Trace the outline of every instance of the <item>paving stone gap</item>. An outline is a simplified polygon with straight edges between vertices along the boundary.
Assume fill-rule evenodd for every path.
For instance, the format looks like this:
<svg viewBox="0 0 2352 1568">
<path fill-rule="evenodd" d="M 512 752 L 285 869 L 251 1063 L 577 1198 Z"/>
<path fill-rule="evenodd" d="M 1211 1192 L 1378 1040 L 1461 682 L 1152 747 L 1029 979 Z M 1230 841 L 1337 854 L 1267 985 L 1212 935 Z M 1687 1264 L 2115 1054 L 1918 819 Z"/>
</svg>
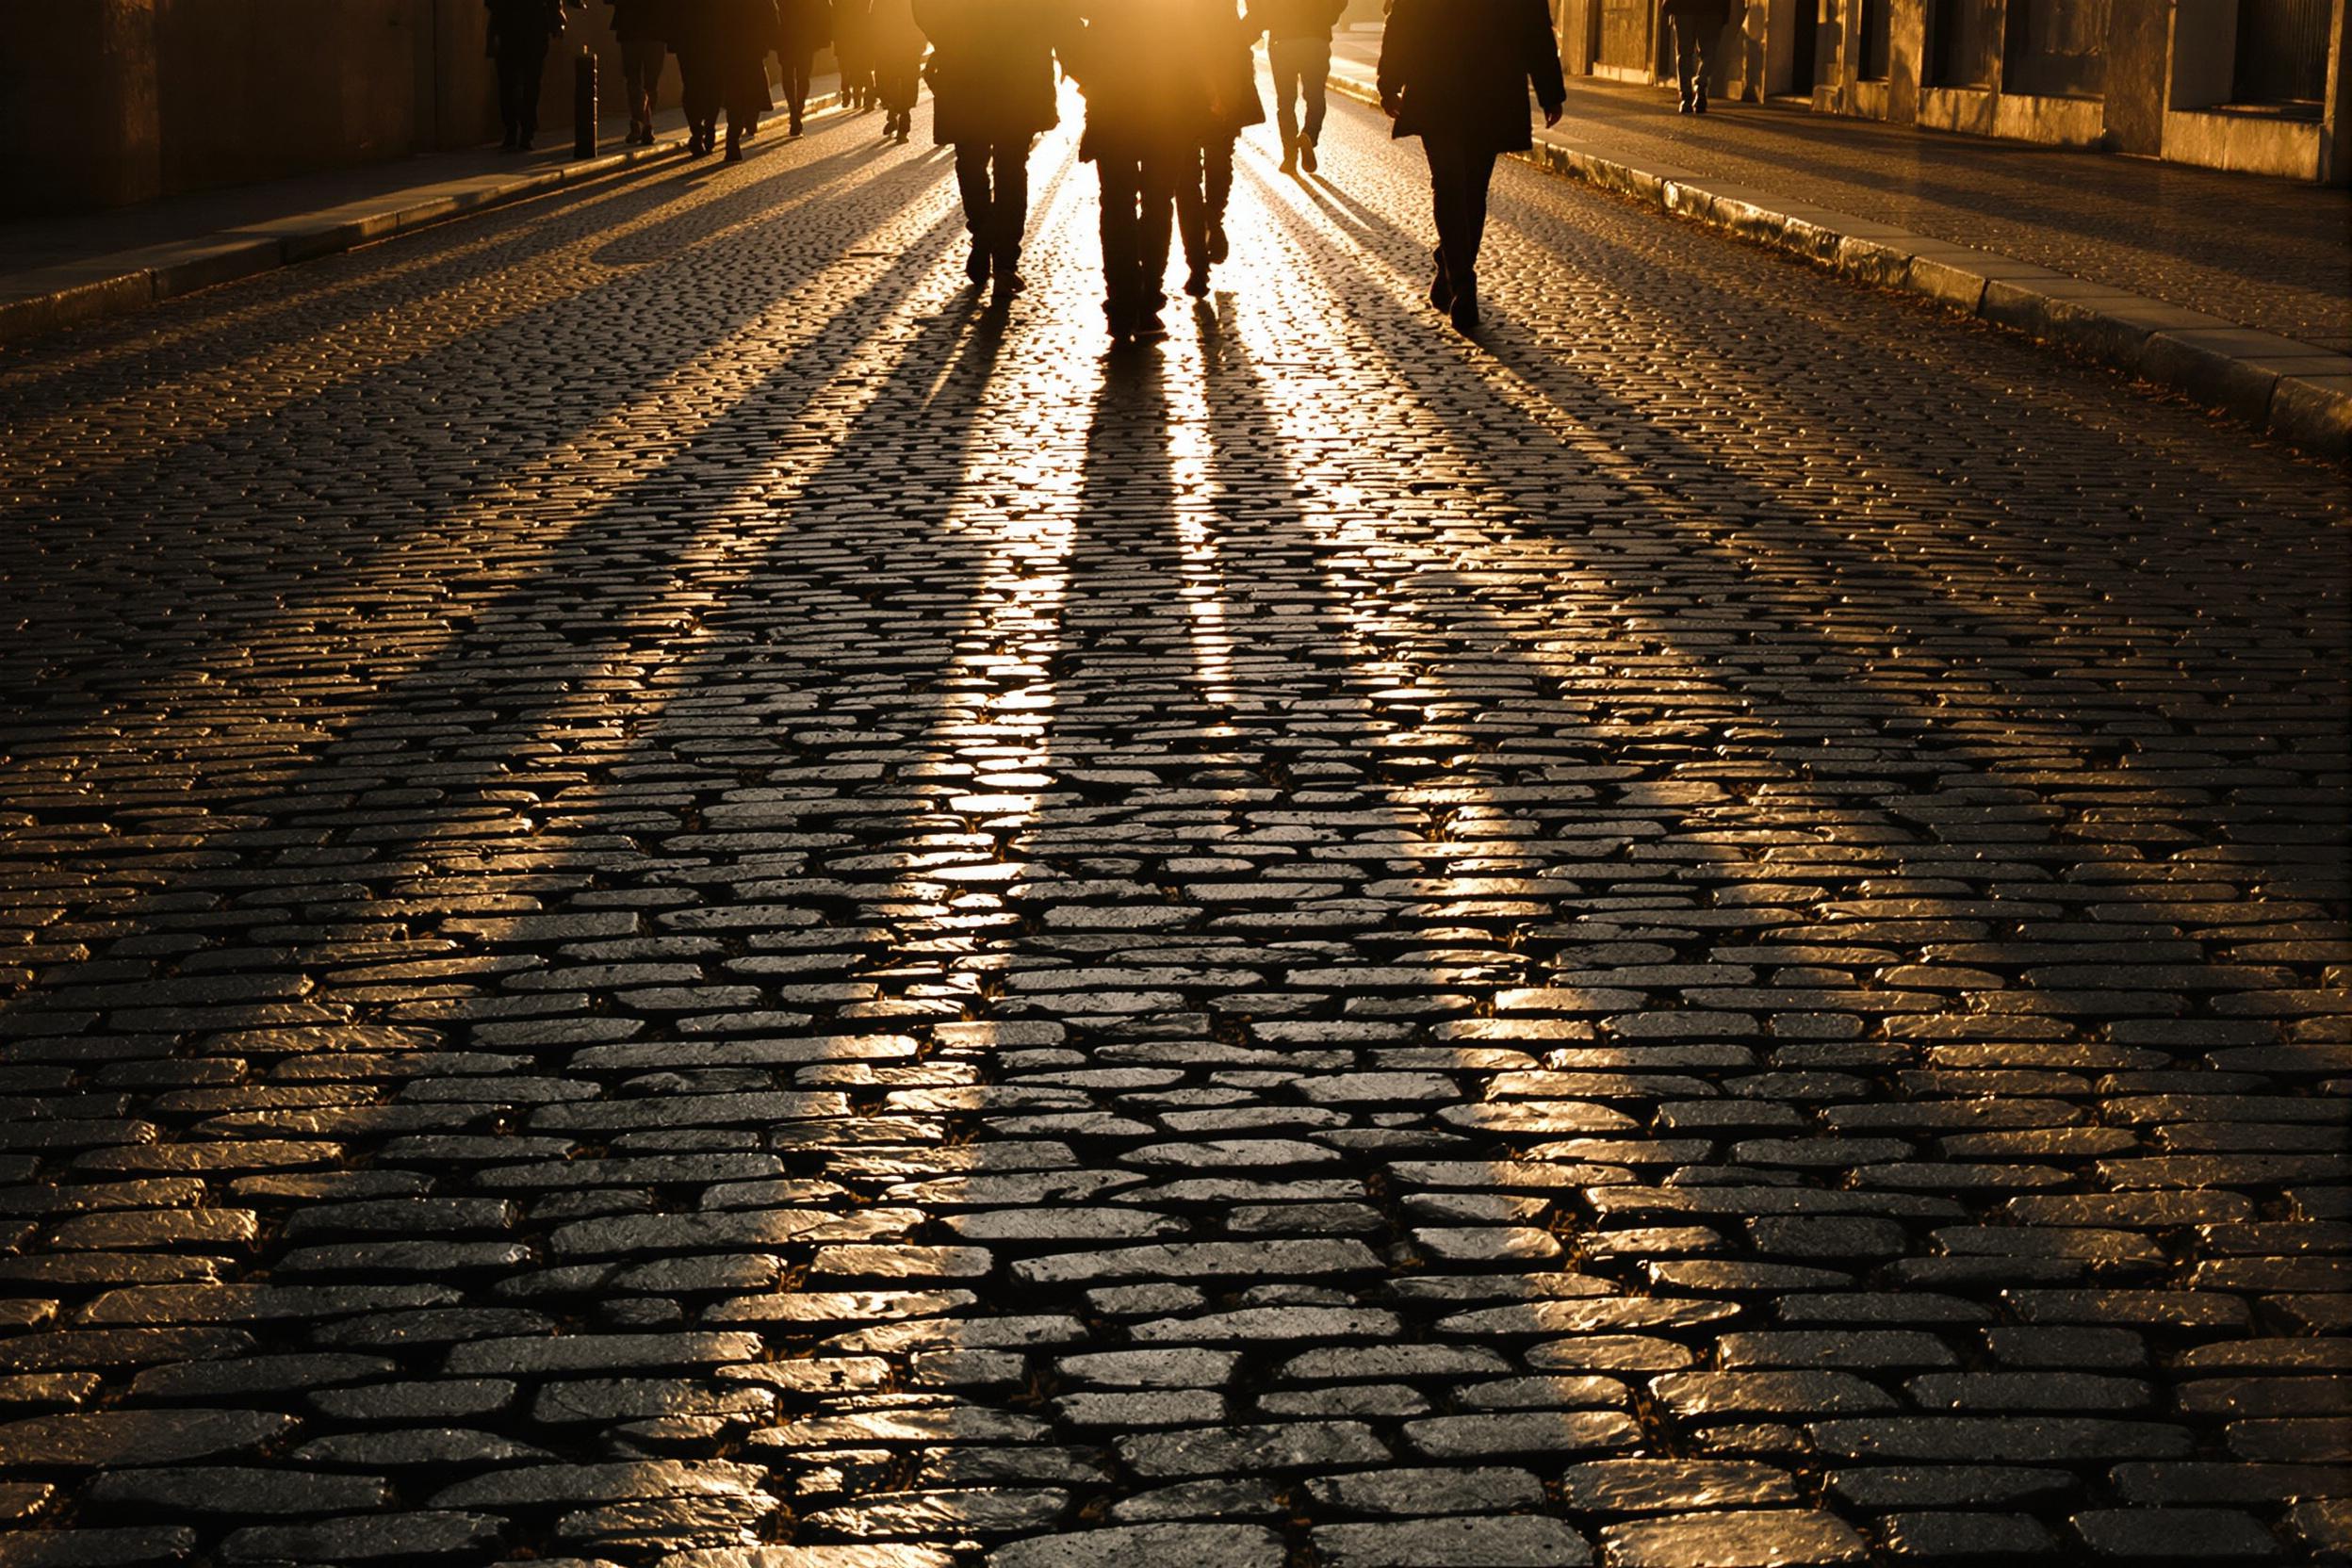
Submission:
<svg viewBox="0 0 2352 1568">
<path fill-rule="evenodd" d="M 2339 1560 L 2352 1546 L 2346 1344 L 2347 583 L 2342 471 L 1996 329 L 1861 288 L 1519 163 L 1498 172 L 1476 345 L 1426 308 L 1426 172 L 1372 110 L 1335 101 L 1314 179 L 1245 137 L 1219 286 L 1151 353 L 1103 353 L 1093 180 L 1067 125 L 1038 144 L 1028 292 L 999 313 L 969 287 L 948 159 L 839 113 L 734 165 L 508 208 L 44 335 L 0 362 L 1 690 L 0 1565 L 571 1564 L 579 1568 L 1505 1568 Z"/>
</svg>

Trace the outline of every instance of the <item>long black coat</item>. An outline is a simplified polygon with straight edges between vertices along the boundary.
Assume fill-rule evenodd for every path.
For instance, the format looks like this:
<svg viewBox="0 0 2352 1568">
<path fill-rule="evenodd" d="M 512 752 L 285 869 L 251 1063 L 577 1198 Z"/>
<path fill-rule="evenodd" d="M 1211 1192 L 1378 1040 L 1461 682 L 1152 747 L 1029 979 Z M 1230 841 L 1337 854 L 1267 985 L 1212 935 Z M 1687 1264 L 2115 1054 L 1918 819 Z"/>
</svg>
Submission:
<svg viewBox="0 0 2352 1568">
<path fill-rule="evenodd" d="M 1527 107 L 1528 85 L 1547 112 L 1565 105 L 1565 84 L 1544 0 L 1396 0 L 1386 25 L 1378 72 L 1380 96 L 1396 116 L 1392 135 L 1400 138 L 1433 134 L 1464 139 L 1473 146 L 1498 153 L 1528 149 L 1532 144 Z"/>
<path fill-rule="evenodd" d="M 666 42 L 668 36 L 667 0 L 609 0 L 612 9 L 612 21 L 613 35 L 618 41 L 627 42 L 650 41 Z"/>
<path fill-rule="evenodd" d="M 565 30 L 564 0 L 485 0 L 492 25 L 502 38 L 521 40 L 534 34 L 548 37 L 561 36 Z"/>
<path fill-rule="evenodd" d="M 1087 114 L 1080 158 L 1152 154 L 1173 156 L 1203 144 L 1216 128 L 1212 109 L 1216 66 L 1199 27 L 1189 24 L 1198 12 L 1160 0 L 1079 0 L 1085 25 L 1072 38 L 1065 61 L 1086 97 Z"/>
<path fill-rule="evenodd" d="M 828 44 L 831 38 L 832 13 L 825 0 L 777 0 L 779 26 L 776 46 L 777 54 L 786 57 L 809 55 Z"/>
<path fill-rule="evenodd" d="M 933 47 L 928 77 L 934 96 L 934 133 L 937 143 L 1014 144 L 1052 128 L 1059 122 L 1054 60 L 1075 24 L 1066 0 L 914 0 L 913 16 Z"/>
</svg>

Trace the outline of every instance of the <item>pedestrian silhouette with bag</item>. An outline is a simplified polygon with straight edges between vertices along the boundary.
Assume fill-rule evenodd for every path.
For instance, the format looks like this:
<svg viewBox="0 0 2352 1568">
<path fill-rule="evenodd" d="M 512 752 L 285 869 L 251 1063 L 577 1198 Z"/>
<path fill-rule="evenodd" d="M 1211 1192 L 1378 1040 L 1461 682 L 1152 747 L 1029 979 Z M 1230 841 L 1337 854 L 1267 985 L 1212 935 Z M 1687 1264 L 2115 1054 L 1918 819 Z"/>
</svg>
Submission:
<svg viewBox="0 0 2352 1568">
<path fill-rule="evenodd" d="M 1396 138 L 1420 137 L 1429 168 L 1438 242 L 1429 298 L 1464 335 L 1476 332 L 1479 322 L 1476 270 L 1494 165 L 1500 154 L 1531 148 L 1527 95 L 1531 83 L 1547 126 L 1558 123 L 1567 94 L 1545 0 L 1394 0 L 1377 69 L 1379 94 Z"/>
<path fill-rule="evenodd" d="M 1195 34 L 1169 0 L 1080 0 L 1084 26 L 1073 35 L 1068 64 L 1086 99 L 1086 119 L 1078 156 L 1095 165 L 1100 186 L 1106 317 L 1114 346 L 1166 336 L 1161 311 L 1179 186 L 1185 159 L 1200 144 L 1209 118 L 1210 84 Z"/>
<path fill-rule="evenodd" d="M 1661 18 L 1671 33 L 1671 51 L 1678 85 L 1679 113 L 1707 113 L 1708 99 L 1707 74 L 1709 53 L 1731 16 L 1731 0 L 1662 0 Z"/>
<path fill-rule="evenodd" d="M 485 0 L 490 21 L 491 49 L 495 62 L 505 150 L 531 150 L 534 141 L 546 63 L 550 43 L 565 32 L 564 0 Z"/>
<path fill-rule="evenodd" d="M 829 41 L 831 12 L 825 0 L 776 0 L 779 23 L 775 46 L 781 69 L 790 136 L 803 135 L 806 109 L 810 89 L 814 55 Z"/>
<path fill-rule="evenodd" d="M 1245 126 L 1265 122 L 1266 114 L 1258 93 L 1251 46 L 1255 36 L 1243 22 L 1233 0 L 1178 0 L 1188 13 L 1184 18 L 1193 50 L 1205 71 L 1208 91 L 1201 130 L 1187 155 L 1178 188 L 1178 215 L 1187 271 L 1185 292 L 1198 300 L 1209 293 L 1209 267 L 1227 258 L 1229 246 L 1224 225 L 1233 183 L 1235 142 Z"/>
<path fill-rule="evenodd" d="M 667 0 L 611 0 L 612 32 L 621 48 L 623 96 L 630 115 L 629 143 L 649 146 L 655 140 L 652 121 L 667 51 L 664 15 Z"/>
<path fill-rule="evenodd" d="M 1316 146 L 1327 115 L 1327 90 L 1333 31 L 1348 0 L 1251 0 L 1248 20 L 1252 37 L 1261 32 L 1266 37 L 1268 60 L 1274 86 L 1276 121 L 1282 143 L 1282 172 L 1316 172 Z M 1298 116 L 1303 108 L 1303 125 Z"/>
<path fill-rule="evenodd" d="M 971 245 L 966 272 L 976 286 L 994 279 L 994 302 L 1002 306 L 1024 286 L 1018 269 L 1028 212 L 1028 157 L 1033 139 L 1058 124 L 1055 58 L 1076 26 L 1067 0 L 914 0 L 914 16 L 932 46 L 927 74 L 934 96 L 934 142 L 952 147 Z"/>
<path fill-rule="evenodd" d="M 869 15 L 869 45 L 874 65 L 875 93 L 886 112 L 884 137 L 904 144 L 909 139 L 912 111 L 919 97 L 925 39 L 915 19 L 911 0 L 872 0 Z"/>
</svg>

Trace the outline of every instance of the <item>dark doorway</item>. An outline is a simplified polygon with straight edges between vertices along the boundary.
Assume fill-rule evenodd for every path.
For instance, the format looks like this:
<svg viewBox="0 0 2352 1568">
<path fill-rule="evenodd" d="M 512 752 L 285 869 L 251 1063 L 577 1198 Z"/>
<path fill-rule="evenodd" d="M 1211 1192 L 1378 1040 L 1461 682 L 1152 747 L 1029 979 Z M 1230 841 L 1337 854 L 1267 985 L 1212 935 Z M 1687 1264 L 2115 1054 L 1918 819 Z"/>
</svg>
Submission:
<svg viewBox="0 0 2352 1568">
<path fill-rule="evenodd" d="M 1865 81 L 1884 81 L 1889 77 L 1891 29 L 1890 0 L 1860 0 L 1857 79 Z"/>
<path fill-rule="evenodd" d="M 2103 95 L 2110 0 L 2010 0 L 2006 12 L 2003 91 L 2037 96 L 2097 97 Z"/>
<path fill-rule="evenodd" d="M 1929 20 L 1929 84 L 1939 87 L 1989 88 L 1992 80 L 1996 40 L 1995 14 L 1985 0 L 1933 0 Z"/>
<path fill-rule="evenodd" d="M 2329 0 L 2239 0 L 2231 99 L 2238 103 L 2284 106 L 2319 116 L 2326 87 Z"/>
<path fill-rule="evenodd" d="M 1820 38 L 1819 17 L 1820 0 L 1793 0 L 1792 14 L 1790 73 L 1787 90 L 1790 95 L 1810 97 L 1815 86 Z"/>
</svg>

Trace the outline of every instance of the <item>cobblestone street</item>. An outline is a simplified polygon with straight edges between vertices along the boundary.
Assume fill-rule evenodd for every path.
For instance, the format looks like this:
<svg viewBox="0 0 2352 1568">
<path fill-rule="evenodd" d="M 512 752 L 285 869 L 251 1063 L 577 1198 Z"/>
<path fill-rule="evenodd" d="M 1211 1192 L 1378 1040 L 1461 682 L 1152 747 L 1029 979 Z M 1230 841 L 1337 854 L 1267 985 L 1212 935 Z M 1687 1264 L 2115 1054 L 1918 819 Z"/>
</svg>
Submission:
<svg viewBox="0 0 2352 1568">
<path fill-rule="evenodd" d="M 1073 159 L 1076 102 L 1037 151 L 1029 292 L 994 313 L 970 286 L 948 155 L 878 144 L 879 117 L 822 116 L 805 139 L 518 206 L 51 337 L 0 360 L 0 1566 L 589 1563 L 635 1568 L 1757 1568 L 1757 1564 L 2341 1561 L 2352 1548 L 2352 1285 L 2344 475 L 2051 351 L 1509 163 L 1497 172 L 1478 345 L 1428 308 L 1427 169 L 1368 109 L 1334 101 L 1318 179 L 1279 174 L 1269 132 L 1246 135 L 1217 289 L 1152 351 L 1106 352 L 1091 169 Z"/>
</svg>

